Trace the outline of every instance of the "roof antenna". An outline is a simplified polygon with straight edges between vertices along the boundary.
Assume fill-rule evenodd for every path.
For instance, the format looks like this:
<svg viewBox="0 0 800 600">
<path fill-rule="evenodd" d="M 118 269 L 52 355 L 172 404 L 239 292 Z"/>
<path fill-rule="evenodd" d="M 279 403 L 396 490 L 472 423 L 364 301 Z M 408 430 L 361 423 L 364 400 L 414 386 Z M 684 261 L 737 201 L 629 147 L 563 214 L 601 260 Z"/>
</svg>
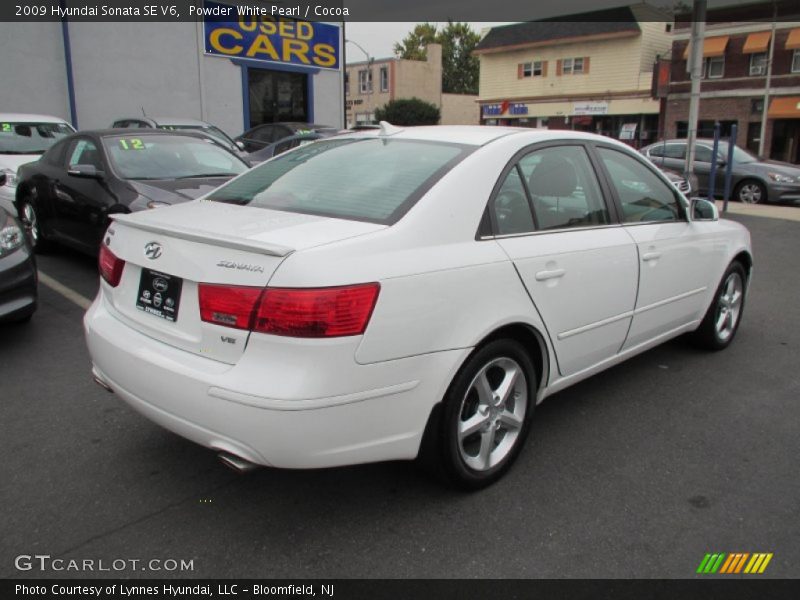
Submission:
<svg viewBox="0 0 800 600">
<path fill-rule="evenodd" d="M 142 113 L 145 118 L 146 116 L 145 110 L 143 106 L 141 106 Z"/>
<path fill-rule="evenodd" d="M 404 130 L 391 124 L 386 121 L 380 121 L 380 131 L 379 136 L 383 137 L 398 134 Z"/>
</svg>

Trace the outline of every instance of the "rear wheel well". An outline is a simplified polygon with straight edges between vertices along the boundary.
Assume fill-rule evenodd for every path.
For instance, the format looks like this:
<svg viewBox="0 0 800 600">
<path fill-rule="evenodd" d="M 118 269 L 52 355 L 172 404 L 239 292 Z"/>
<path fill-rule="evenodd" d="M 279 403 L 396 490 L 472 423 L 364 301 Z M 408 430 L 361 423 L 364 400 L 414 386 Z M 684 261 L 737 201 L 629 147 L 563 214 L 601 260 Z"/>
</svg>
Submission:
<svg viewBox="0 0 800 600">
<path fill-rule="evenodd" d="M 476 345 L 476 349 L 481 347 L 490 342 L 499 339 L 512 339 L 520 343 L 527 351 L 536 369 L 537 383 L 537 390 L 542 387 L 548 376 L 549 361 L 545 360 L 546 346 L 540 333 L 532 327 L 522 323 L 514 323 L 502 327 L 496 330 L 483 339 L 480 343 Z"/>
</svg>

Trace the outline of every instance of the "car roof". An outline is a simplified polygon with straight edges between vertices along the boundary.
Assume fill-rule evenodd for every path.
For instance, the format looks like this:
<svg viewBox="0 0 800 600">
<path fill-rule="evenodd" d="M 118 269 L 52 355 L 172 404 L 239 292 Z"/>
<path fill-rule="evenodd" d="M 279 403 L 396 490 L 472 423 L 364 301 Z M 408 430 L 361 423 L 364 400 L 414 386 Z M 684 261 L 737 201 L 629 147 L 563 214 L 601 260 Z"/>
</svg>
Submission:
<svg viewBox="0 0 800 600">
<path fill-rule="evenodd" d="M 566 130 L 515 127 L 470 125 L 462 126 L 439 126 L 396 127 L 396 133 L 381 137 L 381 130 L 375 129 L 355 131 L 341 134 L 342 138 L 386 137 L 388 139 L 407 139 L 411 140 L 447 142 L 465 145 L 482 146 L 500 138 L 512 135 L 526 135 L 526 143 L 560 139 L 600 140 L 607 142 L 614 142 L 618 145 L 625 145 L 608 137 L 590 133 Z"/>
<path fill-rule="evenodd" d="M 131 137 L 154 136 L 165 136 L 170 135 L 203 139 L 211 139 L 211 136 L 199 131 L 190 131 L 166 130 L 151 128 L 103 128 L 105 129 L 87 130 L 83 130 L 74 135 L 86 135 L 100 137 L 115 135 L 123 135 Z"/>
<path fill-rule="evenodd" d="M 157 117 L 136 115 L 138 116 L 125 116 L 114 119 L 113 122 L 117 122 L 130 120 L 147 121 L 152 121 L 159 125 L 210 127 L 212 125 L 199 119 L 179 117 Z"/>
<path fill-rule="evenodd" d="M 58 117 L 47 115 L 24 113 L 0 113 L 0 121 L 17 122 L 28 122 L 51 123 L 68 123 L 66 120 Z"/>
</svg>

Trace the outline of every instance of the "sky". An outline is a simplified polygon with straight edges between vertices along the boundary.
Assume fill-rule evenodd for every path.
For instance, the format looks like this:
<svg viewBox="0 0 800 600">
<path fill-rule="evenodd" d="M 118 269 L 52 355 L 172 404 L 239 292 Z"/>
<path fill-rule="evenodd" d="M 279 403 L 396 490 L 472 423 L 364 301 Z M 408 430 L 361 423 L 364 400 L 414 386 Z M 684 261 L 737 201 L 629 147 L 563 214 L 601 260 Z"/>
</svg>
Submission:
<svg viewBox="0 0 800 600">
<path fill-rule="evenodd" d="M 346 37 L 362 46 L 371 58 L 377 59 L 390 57 L 394 55 L 393 48 L 394 43 L 399 42 L 416 26 L 418 22 L 347 22 L 346 27 Z M 346 49 L 346 58 L 348 63 L 361 62 L 366 60 L 363 52 L 350 42 Z M 499 22 L 485 23 L 472 22 L 468 24 L 478 33 L 484 27 L 508 24 Z M 446 26 L 446 23 L 436 23 L 440 28 Z"/>
</svg>

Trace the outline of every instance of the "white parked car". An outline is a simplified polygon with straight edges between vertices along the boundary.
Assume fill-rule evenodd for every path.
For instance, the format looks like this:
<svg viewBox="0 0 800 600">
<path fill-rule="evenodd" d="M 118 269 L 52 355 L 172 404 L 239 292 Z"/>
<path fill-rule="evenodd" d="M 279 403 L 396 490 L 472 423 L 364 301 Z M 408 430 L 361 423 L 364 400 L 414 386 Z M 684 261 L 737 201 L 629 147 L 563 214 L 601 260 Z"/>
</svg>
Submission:
<svg viewBox="0 0 800 600">
<path fill-rule="evenodd" d="M 736 334 L 752 269 L 749 232 L 739 224 L 718 219 L 715 206 L 705 201 L 688 202 L 652 164 L 620 142 L 585 133 L 489 127 L 428 127 L 400 129 L 384 124 L 379 132 L 346 134 L 297 148 L 260 165 L 200 199 L 179 206 L 115 217 L 101 249 L 101 290 L 84 320 L 95 380 L 156 423 L 218 452 L 225 463 L 243 471 L 259 465 L 289 468 L 316 468 L 424 456 L 453 482 L 469 489 L 496 481 L 519 453 L 537 403 L 554 393 L 671 338 L 690 332 L 707 348 L 724 349 Z"/>
<path fill-rule="evenodd" d="M 0 187 L 0 207 L 13 215 L 17 214 L 13 204 L 16 191 L 16 181 L 17 169 L 23 164 L 35 161 L 51 146 L 64 137 L 75 132 L 72 126 L 61 118 L 43 115 L 0 112 L 0 173 L 6 174 L 6 184 Z"/>
</svg>

